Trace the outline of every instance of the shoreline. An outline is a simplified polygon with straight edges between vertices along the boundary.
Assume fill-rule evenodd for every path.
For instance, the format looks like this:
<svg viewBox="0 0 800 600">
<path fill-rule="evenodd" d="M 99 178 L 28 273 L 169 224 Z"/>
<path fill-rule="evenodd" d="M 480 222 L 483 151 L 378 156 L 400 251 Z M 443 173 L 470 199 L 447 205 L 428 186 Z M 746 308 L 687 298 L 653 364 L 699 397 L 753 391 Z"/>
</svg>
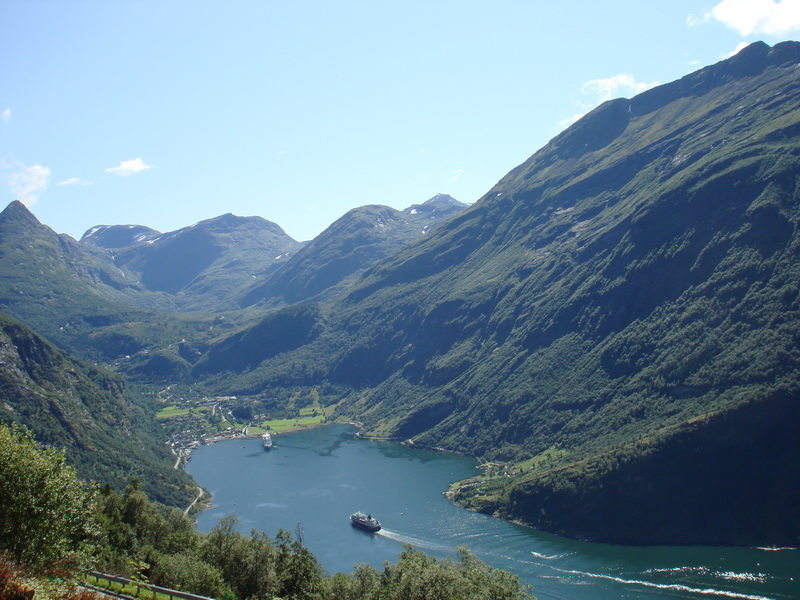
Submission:
<svg viewBox="0 0 800 600">
<path fill-rule="evenodd" d="M 366 435 L 362 433 L 363 424 L 353 420 L 335 420 L 326 422 L 299 425 L 280 430 L 267 429 L 273 438 L 277 436 L 333 425 L 351 425 L 357 428 L 355 439 L 366 441 L 393 442 L 418 450 L 426 450 L 462 456 L 468 455 L 436 447 L 416 446 L 412 440 L 401 440 L 397 438 Z M 184 472 L 193 451 L 203 445 L 210 445 L 218 442 L 251 439 L 256 439 L 260 437 L 261 433 L 254 434 L 244 433 L 240 430 L 235 433 L 227 435 L 213 436 L 192 441 L 188 447 L 182 450 L 185 454 L 183 465 Z M 197 506 L 196 514 L 213 507 L 213 495 L 203 488 L 203 500 L 199 495 L 183 513 L 188 514 L 193 506 Z M 446 490 L 442 493 L 450 503 L 468 512 L 474 510 L 458 503 L 450 497 L 451 490 Z M 174 468 L 178 469 L 178 464 L 184 456 L 180 455 Z M 481 468 L 479 463 L 475 468 Z M 247 430 L 249 425 L 242 429 Z M 479 459 L 473 458 L 480 463 Z M 496 518 L 503 518 L 491 515 Z M 524 526 L 531 526 L 519 523 Z"/>
<path fill-rule="evenodd" d="M 201 446 L 214 444 L 218 442 L 251 439 L 258 439 L 262 434 L 249 434 L 239 431 L 235 434 L 220 436 L 213 436 L 192 441 L 185 447 L 180 449 L 176 452 L 173 445 L 172 452 L 179 456 L 173 468 L 177 469 L 182 459 L 184 472 L 193 451 Z M 198 484 L 199 494 L 183 512 L 186 516 L 192 511 L 192 516 L 214 507 L 213 500 L 213 495 Z M 268 430 L 273 437 L 326 426 L 341 424 L 352 425 L 358 428 L 359 424 L 352 421 L 331 421 L 331 422 L 307 424 L 278 431 Z M 191 508 L 197 508 L 193 512 Z M 244 431 L 250 426 L 246 426 Z"/>
<path fill-rule="evenodd" d="M 174 469 L 178 469 L 182 460 L 185 471 L 185 464 L 189 461 L 194 450 L 201 446 L 208 445 L 222 441 L 249 439 L 255 439 L 261 436 L 261 433 L 253 434 L 242 432 L 252 427 L 248 425 L 235 431 L 231 431 L 192 439 L 173 441 L 169 440 L 165 442 L 171 446 L 171 451 L 177 458 Z M 266 429 L 273 437 L 319 427 L 337 424 L 350 424 L 358 427 L 357 423 L 350 421 L 332 421 L 331 422 L 304 424 L 278 430 Z"/>
<path fill-rule="evenodd" d="M 357 428 L 354 438 L 359 440 L 372 441 L 386 441 L 399 443 L 413 449 L 426 450 L 437 452 L 445 452 L 455 455 L 468 456 L 465 454 L 446 450 L 441 448 L 421 447 L 416 447 L 411 440 L 403 441 L 393 438 L 365 435 L 360 432 L 363 424 L 350 420 L 339 420 L 329 422 L 308 424 L 292 427 L 278 431 L 269 430 L 272 436 L 278 436 L 333 425 L 351 425 Z M 551 534 L 565 539 L 589 543 L 605 543 L 574 536 L 568 536 L 541 528 L 517 518 L 511 518 L 503 516 L 495 511 L 488 512 L 475 507 L 468 507 L 454 499 L 454 490 L 450 487 L 441 493 L 449 503 L 464 511 L 484 514 L 492 518 L 534 531 Z M 193 517 L 198 514 L 215 506 L 213 502 L 213 495 L 198 484 L 199 494 L 183 512 Z M 235 434 L 226 436 L 215 436 L 198 445 L 208 445 L 221 441 L 226 441 L 250 439 L 257 439 L 261 434 L 245 434 L 240 431 Z M 743 546 L 723 546 L 729 548 L 747 548 L 764 552 L 795 552 L 800 551 L 799 547 Z M 653 545 L 645 544 L 641 547 L 654 547 Z M 698 547 L 695 545 L 685 545 L 689 548 Z M 450 486 L 461 483 L 457 481 L 450 484 Z M 482 464 L 478 464 L 475 468 L 481 469 Z"/>
</svg>

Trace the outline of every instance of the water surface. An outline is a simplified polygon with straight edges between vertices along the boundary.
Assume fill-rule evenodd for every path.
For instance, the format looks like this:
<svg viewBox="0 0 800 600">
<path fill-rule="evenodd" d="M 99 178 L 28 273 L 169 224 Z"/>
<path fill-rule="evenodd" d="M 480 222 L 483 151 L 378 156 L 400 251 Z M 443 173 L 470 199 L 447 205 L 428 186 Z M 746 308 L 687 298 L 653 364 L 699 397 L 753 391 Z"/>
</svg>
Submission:
<svg viewBox="0 0 800 600">
<path fill-rule="evenodd" d="M 186 469 L 214 496 L 214 506 L 198 515 L 198 528 L 208 532 L 223 515 L 237 514 L 243 534 L 255 528 L 274 536 L 280 528 L 302 535 L 305 544 L 329 573 L 350 572 L 355 563 L 368 563 L 380 569 L 384 561 L 395 562 L 405 543 L 441 557 L 455 556 L 457 546 L 465 546 L 490 565 L 514 572 L 542 600 L 707 598 L 800 599 L 800 552 L 791 550 L 773 551 L 754 549 L 691 547 L 646 548 L 584 543 L 553 536 L 459 508 L 442 496 L 450 483 L 475 474 L 476 461 L 462 456 L 410 449 L 397 443 L 356 440 L 354 426 L 335 425 L 274 437 L 275 448 L 265 452 L 257 438 L 222 442 L 197 449 Z M 349 526 L 349 515 L 357 509 L 378 517 L 385 528 L 376 535 Z"/>
</svg>

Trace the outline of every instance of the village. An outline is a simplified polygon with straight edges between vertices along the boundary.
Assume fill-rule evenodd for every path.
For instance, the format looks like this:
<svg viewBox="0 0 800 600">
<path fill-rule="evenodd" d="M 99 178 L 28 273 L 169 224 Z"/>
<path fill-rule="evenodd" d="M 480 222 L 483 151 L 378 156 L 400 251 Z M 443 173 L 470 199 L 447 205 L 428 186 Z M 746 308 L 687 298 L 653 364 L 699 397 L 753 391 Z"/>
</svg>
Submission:
<svg viewBox="0 0 800 600">
<path fill-rule="evenodd" d="M 319 425 L 328 421 L 327 411 L 315 402 L 313 406 L 296 409 L 292 407 L 279 418 L 275 418 L 269 413 L 259 412 L 262 406 L 258 399 L 232 396 L 165 397 L 162 391 L 158 398 L 165 406 L 155 415 L 168 436 L 167 442 L 176 458 L 174 469 L 190 460 L 192 452 L 199 446 L 224 440 L 260 436 L 266 431 L 276 434 Z"/>
</svg>

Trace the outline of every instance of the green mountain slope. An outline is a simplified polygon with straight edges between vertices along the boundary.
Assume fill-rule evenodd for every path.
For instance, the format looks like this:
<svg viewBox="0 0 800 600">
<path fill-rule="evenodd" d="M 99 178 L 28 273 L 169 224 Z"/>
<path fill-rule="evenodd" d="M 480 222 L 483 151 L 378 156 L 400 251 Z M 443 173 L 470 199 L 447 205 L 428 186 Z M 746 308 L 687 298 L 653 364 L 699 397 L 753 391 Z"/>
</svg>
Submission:
<svg viewBox="0 0 800 600">
<path fill-rule="evenodd" d="M 224 336 L 210 347 L 209 351 L 196 362 L 192 371 L 193 378 L 201 378 L 206 374 L 252 369 L 267 360 L 302 346 L 317 338 L 324 329 L 325 323 L 322 313 L 317 305 L 310 304 L 286 307 L 269 313 L 254 325 L 249 325 L 236 332 Z"/>
<path fill-rule="evenodd" d="M 66 457 L 82 478 L 109 484 L 119 490 L 123 489 L 133 476 L 140 476 L 152 497 L 162 502 L 175 505 L 188 505 L 196 489 L 187 473 L 172 469 L 173 459 L 152 416 L 131 398 L 121 377 L 101 368 L 70 358 L 15 320 L 0 313 L 0 421 L 7 423 L 17 422 L 29 428 L 40 443 L 65 450 Z"/>
<path fill-rule="evenodd" d="M 364 270 L 390 255 L 409 242 L 423 235 L 466 208 L 466 205 L 444 194 L 440 194 L 425 202 L 400 211 L 387 206 L 369 205 L 353 209 L 339 219 L 246 294 L 241 303 L 245 307 L 259 302 L 266 305 L 324 300 L 335 295 L 353 283 Z"/>
<path fill-rule="evenodd" d="M 327 400 L 339 402 L 339 412 L 358 417 L 372 433 L 478 455 L 505 465 L 459 490 L 455 497 L 467 505 L 580 537 L 631 540 L 644 543 L 797 543 L 799 516 L 785 507 L 798 506 L 800 472 L 795 439 L 800 363 L 800 272 L 798 268 L 800 208 L 800 88 L 798 81 L 799 44 L 754 44 L 730 59 L 633 98 L 604 103 L 507 175 L 478 203 L 428 235 L 374 266 L 347 294 L 325 307 L 327 327 L 306 346 L 276 356 L 246 373 L 247 385 L 267 388 L 335 384 L 352 392 Z M 732 516 L 745 505 L 731 491 L 731 478 L 740 476 L 720 436 L 733 448 L 750 445 L 757 463 L 748 465 L 743 484 L 759 487 L 771 512 L 769 524 L 752 517 L 743 529 L 724 535 L 707 520 L 679 521 L 693 505 L 704 516 L 717 504 Z M 770 445 L 770 427 L 746 433 L 744 413 L 760 415 L 778 405 L 788 420 Z M 675 460 L 674 485 L 685 493 L 682 509 L 660 502 L 658 479 Z M 612 485 L 626 467 L 639 478 L 636 513 L 624 511 L 626 487 Z M 664 530 L 646 530 L 632 539 L 633 523 L 653 510 L 676 526 Z M 727 474 L 703 488 L 689 465 L 699 462 Z M 584 502 L 562 503 L 573 508 L 551 512 L 546 501 L 561 490 Z M 570 525 L 580 504 L 590 526 Z M 690 460 L 683 440 L 704 440 Z M 605 521 L 604 506 L 618 516 Z"/>
<path fill-rule="evenodd" d="M 41 332 L 60 346 L 78 353 L 87 350 L 87 345 L 76 341 L 94 328 L 121 322 L 142 320 L 144 312 L 131 307 L 124 299 L 129 294 L 138 295 L 142 290 L 133 279 L 109 262 L 103 254 L 83 247 L 68 236 L 60 236 L 42 224 L 19 201 L 13 201 L 0 215 L 0 308 Z"/>
<path fill-rule="evenodd" d="M 767 542 L 784 546 L 796 544 L 800 531 L 794 514 L 800 497 L 797 475 L 800 470 L 800 406 L 795 395 L 770 393 L 747 403 L 691 421 L 671 431 L 660 432 L 654 440 L 640 440 L 626 448 L 518 480 L 504 490 L 509 495 L 496 508 L 536 526 L 571 536 L 631 544 L 650 543 L 654 540 L 676 544 L 689 544 L 756 545 Z M 465 486 L 452 495 L 470 504 L 477 499 Z M 485 495 L 476 504 L 488 508 Z"/>
</svg>

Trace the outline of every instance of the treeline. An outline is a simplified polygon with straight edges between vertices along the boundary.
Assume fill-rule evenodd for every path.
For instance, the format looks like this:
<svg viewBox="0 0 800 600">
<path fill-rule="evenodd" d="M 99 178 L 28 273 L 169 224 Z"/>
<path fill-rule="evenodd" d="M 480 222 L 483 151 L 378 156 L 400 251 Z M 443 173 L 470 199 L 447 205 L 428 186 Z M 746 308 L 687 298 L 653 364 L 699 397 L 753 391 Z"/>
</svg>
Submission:
<svg viewBox="0 0 800 600">
<path fill-rule="evenodd" d="M 271 599 L 391 600 L 396 599 L 483 599 L 512 600 L 533 598 L 513 574 L 488 566 L 465 549 L 459 549 L 458 558 L 441 560 L 407 546 L 395 564 L 385 563 L 382 570 L 361 563 L 349 574 L 338 573 L 330 577 L 301 540 L 282 530 L 274 537 L 253 529 L 248 536 L 236 531 L 236 516 L 226 516 L 207 534 L 199 533 L 192 519 L 179 510 L 152 503 L 135 478 L 121 494 L 108 486 L 89 485 L 78 478 L 59 451 L 41 448 L 25 429 L 0 425 L 0 542 L 0 554 L 32 572 L 46 572 L 55 566 L 74 575 L 89 567 L 145 582 L 224 600 Z"/>
<path fill-rule="evenodd" d="M 121 495 L 107 487 L 98 492 L 96 513 L 100 527 L 95 563 L 98 569 L 165 587 L 186 591 L 223 600 L 239 598 L 321 598 L 325 587 L 322 568 L 310 552 L 288 532 L 280 531 L 274 540 L 265 534 L 254 530 L 248 537 L 236 531 L 237 519 L 233 516 L 226 517 L 207 535 L 198 532 L 192 520 L 177 509 L 161 507 L 149 501 L 135 479 Z"/>
</svg>

